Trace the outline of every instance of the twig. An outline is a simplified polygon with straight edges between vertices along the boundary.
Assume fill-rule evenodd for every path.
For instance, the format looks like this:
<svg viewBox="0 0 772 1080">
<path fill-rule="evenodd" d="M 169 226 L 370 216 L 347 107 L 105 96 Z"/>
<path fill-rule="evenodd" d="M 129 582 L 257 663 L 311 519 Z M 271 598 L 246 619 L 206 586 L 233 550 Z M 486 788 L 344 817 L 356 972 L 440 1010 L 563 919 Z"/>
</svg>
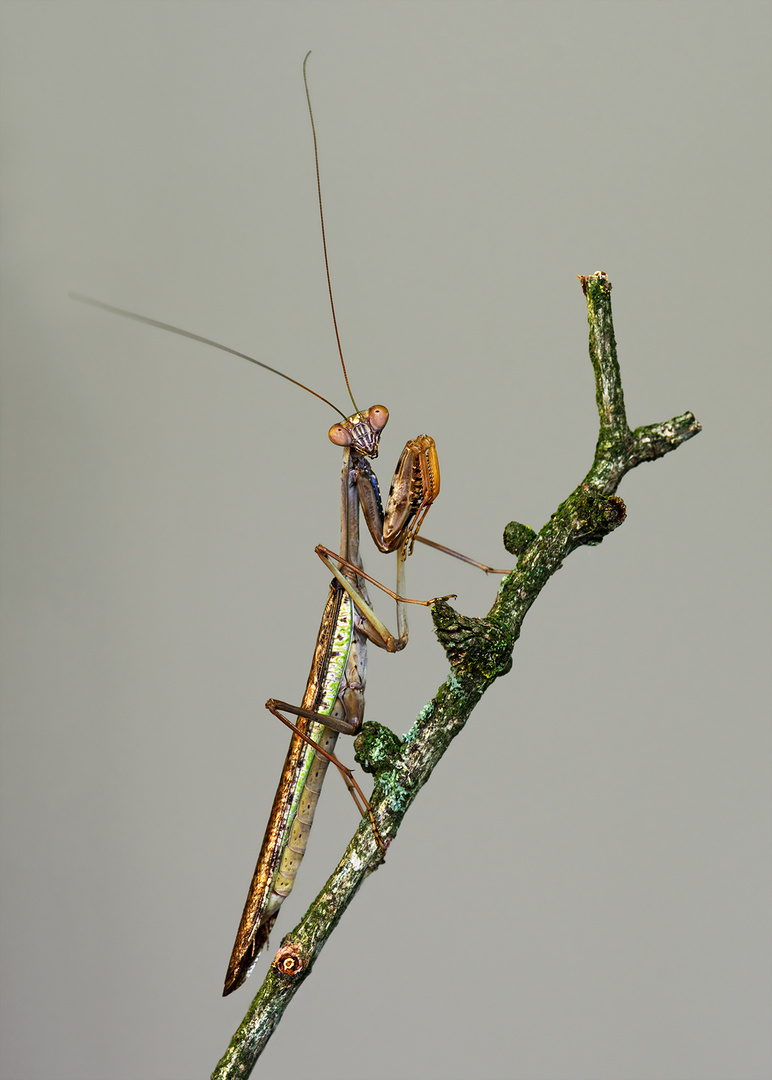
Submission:
<svg viewBox="0 0 772 1080">
<path fill-rule="evenodd" d="M 600 423 L 594 462 L 584 479 L 558 508 L 538 534 L 514 521 L 504 531 L 504 547 L 519 558 L 515 569 L 501 582 L 496 600 L 485 618 L 464 617 L 442 600 L 432 609 L 436 632 L 451 664 L 450 674 L 403 740 L 383 726 L 367 722 L 355 743 L 356 761 L 376 778 L 371 802 L 380 833 L 388 843 L 394 838 L 410 805 L 488 687 L 512 667 L 512 653 L 523 619 L 544 585 L 576 547 L 597 544 L 625 520 L 625 506 L 615 493 L 624 474 L 643 462 L 659 458 L 702 430 L 691 412 L 667 421 L 630 430 L 627 422 L 612 320 L 609 280 L 603 271 L 580 279 L 587 300 L 591 355 Z M 247 1077 L 294 994 L 311 971 L 316 958 L 365 878 L 383 861 L 368 818 L 364 818 L 341 861 L 299 925 L 286 936 L 254 1001 L 212 1076 L 212 1080 L 233 1080 Z"/>
</svg>

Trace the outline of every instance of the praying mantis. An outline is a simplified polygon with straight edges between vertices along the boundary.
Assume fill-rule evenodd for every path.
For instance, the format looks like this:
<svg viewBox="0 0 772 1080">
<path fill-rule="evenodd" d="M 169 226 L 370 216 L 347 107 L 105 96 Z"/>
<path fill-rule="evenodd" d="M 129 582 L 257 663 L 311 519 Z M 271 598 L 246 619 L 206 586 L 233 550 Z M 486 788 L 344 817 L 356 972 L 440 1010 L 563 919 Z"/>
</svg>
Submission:
<svg viewBox="0 0 772 1080">
<path fill-rule="evenodd" d="M 377 457 L 379 440 L 390 414 L 381 404 L 360 412 L 351 392 L 337 326 L 325 236 L 316 134 L 306 73 L 308 53 L 303 62 L 303 74 L 313 138 L 319 211 L 330 305 L 343 375 L 355 412 L 348 416 L 317 392 L 280 371 L 241 352 L 181 328 L 77 294 L 70 294 L 73 299 L 204 343 L 247 360 L 293 382 L 332 407 L 343 418 L 328 431 L 331 442 L 344 448 L 341 482 L 341 533 L 339 553 L 320 545 L 315 550 L 333 576 L 321 622 L 305 693 L 299 706 L 270 698 L 265 707 L 294 731 L 292 737 L 225 978 L 223 994 L 228 995 L 244 983 L 267 940 L 281 904 L 291 890 L 305 850 L 321 787 L 330 761 L 340 770 L 361 813 L 369 813 L 378 844 L 386 851 L 371 810 L 352 773 L 335 758 L 333 751 L 339 731 L 355 736 L 363 722 L 367 640 L 392 653 L 403 649 L 409 637 L 405 603 L 430 606 L 435 600 L 408 600 L 405 596 L 405 562 L 417 539 L 453 554 L 458 554 L 418 536 L 419 529 L 440 488 L 439 462 L 433 438 L 424 434 L 406 443 L 395 469 L 385 510 L 370 459 Z M 382 553 L 397 553 L 397 591 L 392 591 L 364 572 L 359 551 L 359 506 L 375 544 Z M 397 636 L 391 633 L 372 610 L 366 588 L 366 580 L 391 595 L 397 602 Z M 459 555 L 490 573 L 491 568 Z M 297 725 L 283 714 L 296 715 Z"/>
<path fill-rule="evenodd" d="M 404 608 L 404 561 L 415 538 L 421 513 L 427 511 L 439 489 L 439 472 L 433 440 L 426 435 L 407 443 L 395 472 L 386 512 L 382 512 L 376 479 L 366 459 L 377 455 L 377 442 L 388 415 L 382 406 L 375 406 L 364 413 L 358 412 L 330 430 L 332 442 L 351 437 L 351 445 L 346 444 L 342 474 L 342 513 L 340 557 L 319 546 L 317 552 L 334 575 L 320 627 L 306 690 L 300 708 L 270 699 L 265 706 L 286 724 L 282 709 L 306 720 L 304 729 L 291 725 L 294 731 L 226 975 L 224 996 L 242 985 L 268 938 L 280 905 L 290 891 L 305 849 L 322 783 L 330 760 L 340 767 L 352 793 L 365 799 L 350 773 L 331 755 L 339 731 L 355 735 L 363 722 L 367 640 L 389 651 L 398 651 L 407 643 L 408 631 Z M 360 504 L 375 544 L 383 551 L 398 551 L 397 600 L 399 637 L 395 639 L 370 609 L 363 579 L 359 551 L 359 510 Z M 369 805 L 364 799 L 379 844 L 385 850 Z"/>
</svg>

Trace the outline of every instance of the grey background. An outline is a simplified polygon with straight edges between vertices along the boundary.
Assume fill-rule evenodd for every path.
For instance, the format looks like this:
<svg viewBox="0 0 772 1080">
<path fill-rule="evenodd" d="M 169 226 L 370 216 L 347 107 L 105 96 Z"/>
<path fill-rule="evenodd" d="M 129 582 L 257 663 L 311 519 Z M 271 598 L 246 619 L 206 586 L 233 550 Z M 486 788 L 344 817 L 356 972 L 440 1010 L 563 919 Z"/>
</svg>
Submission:
<svg viewBox="0 0 772 1080">
<path fill-rule="evenodd" d="M 182 1080 L 209 1075 L 261 979 L 223 1002 L 222 978 L 288 739 L 263 710 L 265 697 L 301 695 L 328 581 L 312 545 L 337 540 L 339 453 L 325 441 L 331 413 L 278 379 L 219 353 L 69 302 L 71 288 L 175 323 L 257 355 L 344 403 L 325 294 L 301 59 L 308 48 L 341 335 L 359 402 L 384 401 L 393 412 L 378 465 L 387 476 L 405 438 L 429 430 L 441 452 L 444 486 L 425 533 L 497 563 L 503 525 L 512 517 L 539 528 L 590 464 L 597 423 L 578 273 L 609 272 L 629 417 L 637 425 L 693 409 L 705 428 L 697 440 L 623 481 L 629 521 L 599 548 L 574 554 L 528 616 L 511 675 L 492 688 L 413 809 L 381 872 L 364 888 L 266 1052 L 259 1075 L 327 1078 L 513 1078 L 517 1080 L 760 1080 L 770 1074 L 769 534 L 769 6 L 765 4 L 297 3 L 73 3 L 3 4 L 3 663 L 2 1080 Z M 403 732 L 445 674 L 427 614 L 416 612 L 408 651 L 371 660 L 367 714 Z M 281 916 L 274 945 L 302 912 L 341 853 L 357 821 L 344 788 L 331 777 L 296 891 Z M 457 591 L 462 612 L 483 613 L 496 587 L 482 576 L 421 549 L 410 562 L 411 594 Z M 386 580 L 394 568 L 367 544 L 365 562 Z"/>
</svg>

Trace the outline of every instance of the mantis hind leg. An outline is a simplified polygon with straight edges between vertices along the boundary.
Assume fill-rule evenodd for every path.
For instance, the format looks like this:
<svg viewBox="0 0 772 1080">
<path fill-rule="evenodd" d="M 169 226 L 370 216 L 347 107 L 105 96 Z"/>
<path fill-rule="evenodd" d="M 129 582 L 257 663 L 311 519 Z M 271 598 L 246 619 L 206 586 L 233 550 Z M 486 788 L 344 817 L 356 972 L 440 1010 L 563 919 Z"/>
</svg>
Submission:
<svg viewBox="0 0 772 1080">
<path fill-rule="evenodd" d="M 352 770 L 343 764 L 334 754 L 327 751 L 297 725 L 282 714 L 281 709 L 303 718 L 315 721 L 340 732 L 351 735 L 356 734 L 356 726 L 329 716 L 275 699 L 269 699 L 265 706 L 269 711 L 315 751 L 337 767 L 354 801 L 360 815 L 369 817 L 376 841 L 385 855 L 387 846 L 379 832 L 370 803 L 355 778 Z"/>
</svg>

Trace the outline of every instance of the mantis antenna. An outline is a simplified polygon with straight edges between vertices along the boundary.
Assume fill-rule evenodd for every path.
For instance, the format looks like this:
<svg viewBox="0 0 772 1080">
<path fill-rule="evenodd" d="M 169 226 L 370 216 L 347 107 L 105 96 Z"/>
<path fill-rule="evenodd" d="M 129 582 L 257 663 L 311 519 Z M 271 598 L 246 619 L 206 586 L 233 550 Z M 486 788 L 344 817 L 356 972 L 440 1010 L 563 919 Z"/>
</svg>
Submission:
<svg viewBox="0 0 772 1080">
<path fill-rule="evenodd" d="M 353 396 L 348 377 L 342 350 L 333 297 L 326 239 L 322 198 L 317 140 L 306 69 L 308 59 L 311 54 L 310 49 L 303 60 L 303 78 L 312 132 L 314 151 L 317 191 L 325 267 L 331 311 L 338 350 L 346 385 L 355 411 L 359 412 L 358 406 Z"/>
</svg>

